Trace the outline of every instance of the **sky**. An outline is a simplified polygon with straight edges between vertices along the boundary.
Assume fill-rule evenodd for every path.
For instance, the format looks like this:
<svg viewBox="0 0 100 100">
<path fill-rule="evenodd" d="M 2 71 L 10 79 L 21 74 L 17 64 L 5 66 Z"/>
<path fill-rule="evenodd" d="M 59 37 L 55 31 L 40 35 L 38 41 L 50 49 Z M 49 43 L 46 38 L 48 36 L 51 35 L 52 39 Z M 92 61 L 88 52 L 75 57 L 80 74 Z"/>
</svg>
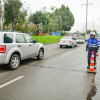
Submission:
<svg viewBox="0 0 100 100">
<path fill-rule="evenodd" d="M 85 32 L 85 28 L 86 24 L 85 26 L 86 18 L 86 6 L 81 4 L 86 4 L 86 2 L 87 0 L 20 0 L 24 3 L 24 7 L 29 9 L 27 10 L 32 13 L 36 13 L 35 12 L 40 10 L 44 7 L 46 7 L 46 10 L 49 11 L 50 11 L 51 6 L 55 6 L 56 8 L 60 8 L 63 3 L 64 5 L 69 7 L 74 16 L 75 20 L 75 23 L 71 30 L 71 32 L 79 31 L 81 32 Z M 93 3 L 93 6 L 92 4 L 90 6 L 89 4 L 88 11 L 88 29 L 94 30 L 92 29 L 98 30 L 96 31 L 100 33 L 100 0 L 88 0 L 89 2 L 89 3 Z"/>
</svg>

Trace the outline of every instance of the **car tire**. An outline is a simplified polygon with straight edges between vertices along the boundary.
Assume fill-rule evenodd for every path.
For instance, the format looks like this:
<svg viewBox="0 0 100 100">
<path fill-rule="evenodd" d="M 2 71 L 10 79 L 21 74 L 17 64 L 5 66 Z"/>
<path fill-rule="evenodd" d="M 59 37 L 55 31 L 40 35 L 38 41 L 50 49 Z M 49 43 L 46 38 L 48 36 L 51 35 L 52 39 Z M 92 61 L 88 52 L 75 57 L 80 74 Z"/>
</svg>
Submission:
<svg viewBox="0 0 100 100">
<path fill-rule="evenodd" d="M 75 46 L 72 44 L 71 48 L 73 48 Z"/>
<path fill-rule="evenodd" d="M 61 48 L 62 48 L 61 44 L 60 47 Z"/>
<path fill-rule="evenodd" d="M 37 60 L 42 60 L 44 56 L 44 50 L 42 49 L 40 49 L 37 57 Z"/>
<path fill-rule="evenodd" d="M 74 46 L 77 47 L 77 44 Z"/>
<path fill-rule="evenodd" d="M 18 68 L 20 64 L 20 59 L 19 55 L 15 54 L 14 53 L 11 57 L 10 61 L 9 62 L 9 68 L 12 70 L 14 70 Z"/>
</svg>

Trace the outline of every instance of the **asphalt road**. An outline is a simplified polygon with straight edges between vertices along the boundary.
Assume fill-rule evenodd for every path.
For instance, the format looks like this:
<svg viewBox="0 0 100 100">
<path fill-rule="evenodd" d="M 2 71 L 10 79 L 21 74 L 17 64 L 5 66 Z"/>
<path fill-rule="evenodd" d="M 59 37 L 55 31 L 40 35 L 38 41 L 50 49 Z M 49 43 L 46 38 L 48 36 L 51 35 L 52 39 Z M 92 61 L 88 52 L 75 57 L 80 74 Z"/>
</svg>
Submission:
<svg viewBox="0 0 100 100">
<path fill-rule="evenodd" d="M 97 73 L 95 74 L 87 73 L 87 53 L 85 50 L 85 44 L 79 44 L 78 47 L 72 48 L 59 48 L 58 44 L 57 43 L 53 44 L 45 45 L 45 55 L 44 60 L 40 61 L 38 61 L 33 58 L 34 59 L 29 59 L 22 62 L 20 67 L 18 69 L 14 71 L 10 71 L 8 70 L 6 65 L 4 65 L 0 66 L 0 100 L 99 100 L 100 98 L 100 70 L 99 65 L 100 57 L 97 57 Z"/>
</svg>

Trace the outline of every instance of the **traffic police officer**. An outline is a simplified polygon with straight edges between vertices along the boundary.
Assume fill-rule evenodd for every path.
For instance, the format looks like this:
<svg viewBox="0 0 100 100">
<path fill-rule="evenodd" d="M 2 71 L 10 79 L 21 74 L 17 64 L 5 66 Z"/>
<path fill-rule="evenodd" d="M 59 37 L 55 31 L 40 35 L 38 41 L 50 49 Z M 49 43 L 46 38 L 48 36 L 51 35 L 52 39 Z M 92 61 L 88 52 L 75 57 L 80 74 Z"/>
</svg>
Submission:
<svg viewBox="0 0 100 100">
<path fill-rule="evenodd" d="M 95 38 L 95 32 L 91 32 L 90 34 L 90 38 L 87 40 L 86 51 L 88 51 L 88 67 L 87 68 L 91 67 L 90 66 L 90 62 L 92 53 L 93 50 L 94 52 L 94 66 L 96 62 L 96 53 L 98 52 L 99 46 L 99 42 L 97 38 Z M 96 70 L 96 67 L 95 68 Z"/>
</svg>

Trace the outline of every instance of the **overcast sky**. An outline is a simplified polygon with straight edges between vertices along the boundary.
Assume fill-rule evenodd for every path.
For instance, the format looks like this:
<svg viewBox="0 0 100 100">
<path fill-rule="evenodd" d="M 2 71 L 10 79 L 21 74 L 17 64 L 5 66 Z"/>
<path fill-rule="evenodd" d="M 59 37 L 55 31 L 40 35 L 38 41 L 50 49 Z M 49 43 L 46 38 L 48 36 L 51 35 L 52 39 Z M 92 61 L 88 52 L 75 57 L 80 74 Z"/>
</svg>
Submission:
<svg viewBox="0 0 100 100">
<path fill-rule="evenodd" d="M 85 27 L 86 13 L 86 7 L 85 5 L 81 6 L 81 4 L 85 4 L 86 2 L 86 0 L 22 0 L 20 1 L 24 2 L 25 7 L 29 7 L 29 10 L 31 10 L 31 13 L 34 12 L 41 10 L 41 8 L 46 7 L 47 11 L 50 11 L 50 7 L 53 6 L 57 7 L 55 8 L 60 8 L 63 3 L 64 5 L 69 7 L 75 18 L 75 24 L 72 28 L 71 32 L 78 31 L 82 32 L 85 31 Z M 90 2 L 88 3 L 93 3 L 93 5 L 90 5 L 88 9 L 88 29 L 91 29 L 92 31 L 94 25 L 94 29 L 96 29 L 99 33 L 100 31 L 100 0 L 87 0 Z"/>
</svg>

